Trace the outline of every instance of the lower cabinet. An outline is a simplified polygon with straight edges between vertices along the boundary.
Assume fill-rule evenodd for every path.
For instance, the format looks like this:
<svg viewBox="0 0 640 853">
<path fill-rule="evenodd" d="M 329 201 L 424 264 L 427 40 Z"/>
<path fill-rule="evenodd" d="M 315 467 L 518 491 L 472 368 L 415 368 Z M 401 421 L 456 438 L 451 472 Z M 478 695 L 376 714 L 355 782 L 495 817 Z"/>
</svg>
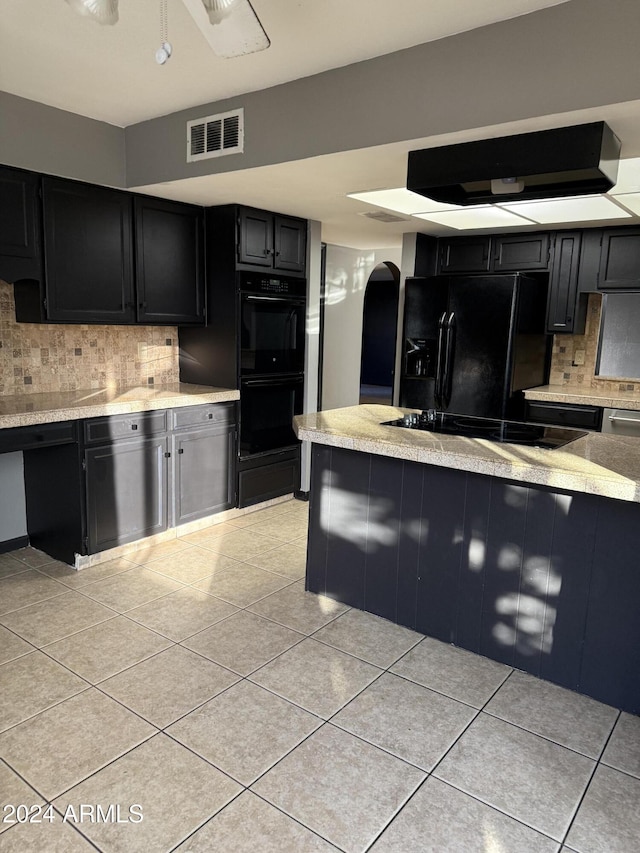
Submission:
<svg viewBox="0 0 640 853">
<path fill-rule="evenodd" d="M 216 411 L 194 412 L 195 417 L 211 414 L 210 424 L 194 428 L 185 417 L 183 410 L 174 426 L 171 448 L 171 457 L 173 464 L 173 525 L 178 525 L 231 508 L 235 505 L 235 485 L 236 429 L 232 406 L 227 408 L 219 404 Z M 191 427 L 180 429 L 180 425 Z"/>
<path fill-rule="evenodd" d="M 85 445 L 83 463 L 86 480 L 86 529 L 85 552 L 91 554 L 161 532 L 171 527 L 230 508 L 235 505 L 235 449 L 236 435 L 235 408 L 233 404 L 211 404 L 157 412 L 92 419 L 84 422 Z"/>
<path fill-rule="evenodd" d="M 168 437 L 163 436 L 140 439 L 125 439 L 103 446 L 85 449 L 85 462 L 87 493 L 87 535 L 88 553 L 94 553 L 161 532 L 168 528 Z"/>
<path fill-rule="evenodd" d="M 0 430 L 0 453 L 23 451 L 27 530 L 31 544 L 62 561 L 73 565 L 75 554 L 94 554 L 236 506 L 236 450 L 237 420 L 235 403 L 218 403 Z"/>
</svg>

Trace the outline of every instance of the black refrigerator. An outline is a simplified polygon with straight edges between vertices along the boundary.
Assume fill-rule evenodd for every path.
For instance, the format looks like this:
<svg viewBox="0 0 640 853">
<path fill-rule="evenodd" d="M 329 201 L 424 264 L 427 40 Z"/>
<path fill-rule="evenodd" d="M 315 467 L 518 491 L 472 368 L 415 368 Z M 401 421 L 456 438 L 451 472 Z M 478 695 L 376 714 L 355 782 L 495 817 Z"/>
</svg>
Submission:
<svg viewBox="0 0 640 853">
<path fill-rule="evenodd" d="M 482 417 L 520 419 L 524 416 L 523 389 L 543 384 L 546 380 L 551 338 L 545 331 L 547 287 L 545 280 L 519 274 L 510 275 L 446 276 L 407 279 L 405 289 L 404 320 L 404 351 L 400 382 L 400 405 L 407 408 L 434 409 Z"/>
</svg>

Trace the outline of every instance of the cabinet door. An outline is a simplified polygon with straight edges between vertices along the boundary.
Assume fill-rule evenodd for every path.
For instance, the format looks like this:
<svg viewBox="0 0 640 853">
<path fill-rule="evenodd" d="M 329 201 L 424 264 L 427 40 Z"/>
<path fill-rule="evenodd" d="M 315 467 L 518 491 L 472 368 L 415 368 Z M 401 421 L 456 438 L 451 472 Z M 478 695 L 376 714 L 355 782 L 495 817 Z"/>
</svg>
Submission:
<svg viewBox="0 0 640 853">
<path fill-rule="evenodd" d="M 166 530 L 168 525 L 168 492 L 167 483 L 168 461 L 168 439 L 164 436 L 152 438 L 117 442 L 104 446 L 87 449 L 85 453 L 87 508 L 88 553 L 94 553 Z"/>
<path fill-rule="evenodd" d="M 479 237 L 445 239 L 441 241 L 440 271 L 444 273 L 455 272 L 487 272 L 490 267 L 490 236 L 481 236 Z"/>
<path fill-rule="evenodd" d="M 550 242 L 548 233 L 535 234 L 501 235 L 494 237 L 493 244 L 492 270 L 498 272 L 514 272 L 530 270 L 538 270 L 543 271 L 549 269 L 549 248 Z"/>
<path fill-rule="evenodd" d="M 273 263 L 273 214 L 266 212 L 245 208 L 241 208 L 239 212 L 239 234 L 238 257 L 239 262 L 267 267 L 271 267 Z"/>
<path fill-rule="evenodd" d="M 39 205 L 40 175 L 30 172 L 0 167 L 0 279 L 10 282 L 24 278 L 41 279 L 41 249 Z"/>
<path fill-rule="evenodd" d="M 306 251 L 306 222 L 276 215 L 274 219 L 274 246 L 275 250 L 274 267 L 279 270 L 304 273 L 305 269 Z"/>
<path fill-rule="evenodd" d="M 63 322 L 96 323 L 132 323 L 135 317 L 133 298 L 132 205 L 130 195 L 119 191 L 68 181 L 43 177 L 43 186 L 47 312 L 48 320 Z"/>
<path fill-rule="evenodd" d="M 640 228 L 628 228 L 604 229 L 602 237 L 598 289 L 602 290 L 617 289 L 625 289 L 640 290 Z"/>
<path fill-rule="evenodd" d="M 135 219 L 137 318 L 139 323 L 178 325 L 204 322 L 204 276 L 203 217 L 202 208 L 154 198 L 136 197 L 134 203 Z"/>
<path fill-rule="evenodd" d="M 230 425 L 209 429 L 204 428 L 173 435 L 175 509 L 175 525 L 180 524 L 227 509 L 235 505 L 235 425 Z"/>
<path fill-rule="evenodd" d="M 581 240 L 581 232 L 558 232 L 555 239 L 554 254 L 550 277 L 547 310 L 547 332 L 552 333 L 564 332 L 574 333 L 577 302 L 579 260 Z"/>
</svg>

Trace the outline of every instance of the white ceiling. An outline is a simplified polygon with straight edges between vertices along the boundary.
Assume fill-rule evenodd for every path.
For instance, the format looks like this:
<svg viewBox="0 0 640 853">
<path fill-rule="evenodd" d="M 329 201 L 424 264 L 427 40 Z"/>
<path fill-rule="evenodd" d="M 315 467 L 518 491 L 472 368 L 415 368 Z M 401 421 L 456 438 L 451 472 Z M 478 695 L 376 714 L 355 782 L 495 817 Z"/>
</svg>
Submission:
<svg viewBox="0 0 640 853">
<path fill-rule="evenodd" d="M 125 126 L 185 108 L 268 87 L 548 7 L 567 0 L 341 0 L 251 0 L 272 44 L 266 51 L 233 59 L 215 57 L 181 0 L 168 0 L 169 36 L 174 52 L 168 64 L 159 67 L 153 59 L 161 40 L 159 0 L 120 0 L 120 22 L 113 27 L 101 27 L 87 18 L 78 16 L 63 0 L 2 0 L 0 27 L 0 90 L 119 126 Z M 380 223 L 362 215 L 376 209 L 345 196 L 350 192 L 403 186 L 406 178 L 406 153 L 414 148 L 540 129 L 538 121 L 523 121 L 495 127 L 317 157 L 306 160 L 138 188 L 151 194 L 209 205 L 236 201 L 322 221 L 322 240 L 363 249 L 400 246 L 402 232 L 415 231 L 434 234 L 457 233 L 446 227 L 404 216 L 399 223 Z M 597 115 L 587 110 L 545 119 L 544 128 L 604 119 L 625 142 L 623 157 L 640 156 L 626 141 L 640 138 L 640 111 L 637 104 L 620 104 L 598 110 Z"/>
<path fill-rule="evenodd" d="M 161 42 L 160 0 L 120 0 L 120 21 L 114 26 L 100 26 L 88 18 L 77 15 L 63 0 L 2 0 L 0 27 L 0 88 L 13 94 L 123 127 L 185 108 L 268 87 L 559 4 L 567 0 L 251 0 L 272 44 L 266 51 L 229 60 L 215 56 L 181 0 L 168 0 L 168 34 L 174 53 L 165 66 L 158 66 L 153 57 Z"/>
</svg>

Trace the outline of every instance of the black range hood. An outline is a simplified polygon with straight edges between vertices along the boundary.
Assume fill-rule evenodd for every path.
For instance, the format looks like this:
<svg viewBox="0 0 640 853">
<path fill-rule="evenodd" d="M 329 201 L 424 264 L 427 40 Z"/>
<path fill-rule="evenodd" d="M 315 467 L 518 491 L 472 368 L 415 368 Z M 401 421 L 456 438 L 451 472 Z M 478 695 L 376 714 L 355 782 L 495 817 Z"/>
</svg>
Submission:
<svg viewBox="0 0 640 853">
<path fill-rule="evenodd" d="M 407 182 L 407 189 L 439 202 L 467 205 L 604 193 L 616 184 L 621 143 L 604 121 L 569 127 L 463 143 L 409 152 Z"/>
</svg>

